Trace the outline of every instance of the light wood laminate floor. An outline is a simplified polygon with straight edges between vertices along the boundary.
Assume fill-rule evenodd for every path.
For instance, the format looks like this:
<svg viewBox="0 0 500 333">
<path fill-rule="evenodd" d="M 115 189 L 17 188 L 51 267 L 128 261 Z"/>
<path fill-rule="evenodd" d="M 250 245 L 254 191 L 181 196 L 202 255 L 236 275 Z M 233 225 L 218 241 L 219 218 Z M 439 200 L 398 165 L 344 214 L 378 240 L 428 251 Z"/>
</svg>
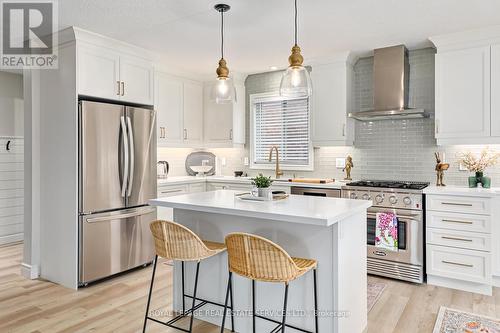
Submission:
<svg viewBox="0 0 500 333">
<path fill-rule="evenodd" d="M 22 244 L 0 247 L 0 332 L 25 333 L 36 333 L 117 332 L 124 333 L 141 331 L 152 267 L 138 270 L 78 291 L 70 290 L 42 280 L 27 280 L 20 275 L 20 267 L 22 256 Z M 433 328 L 438 310 L 441 305 L 485 315 L 500 318 L 500 289 L 495 289 L 494 296 L 490 297 L 444 288 L 425 285 L 417 285 L 373 277 L 369 278 L 375 281 L 381 281 L 387 284 L 387 288 L 369 314 L 368 333 L 431 333 Z M 172 277 L 172 267 L 163 261 L 158 266 L 152 308 L 167 311 L 171 307 Z M 218 327 L 199 321 L 195 321 L 195 333 L 219 333 Z M 149 321 L 148 332 L 162 332 L 167 333 L 180 332 Z"/>
</svg>

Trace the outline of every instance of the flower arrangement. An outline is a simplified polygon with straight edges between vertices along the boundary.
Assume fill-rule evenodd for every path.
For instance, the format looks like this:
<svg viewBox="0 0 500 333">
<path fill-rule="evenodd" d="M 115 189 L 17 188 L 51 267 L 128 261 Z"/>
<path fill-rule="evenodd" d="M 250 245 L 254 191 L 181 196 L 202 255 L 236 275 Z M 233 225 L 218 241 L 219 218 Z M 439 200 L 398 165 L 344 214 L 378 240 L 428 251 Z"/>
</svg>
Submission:
<svg viewBox="0 0 500 333">
<path fill-rule="evenodd" d="M 483 172 L 487 167 L 494 166 L 498 161 L 500 157 L 500 153 L 498 153 L 486 147 L 487 148 L 483 149 L 479 157 L 477 157 L 470 151 L 458 154 L 459 162 L 461 164 L 471 172 Z"/>
<path fill-rule="evenodd" d="M 272 182 L 271 177 L 267 177 L 262 175 L 263 174 L 260 174 L 256 177 L 251 179 L 252 181 L 252 185 L 256 186 L 258 188 L 266 188 L 270 187 L 273 181 Z"/>
</svg>

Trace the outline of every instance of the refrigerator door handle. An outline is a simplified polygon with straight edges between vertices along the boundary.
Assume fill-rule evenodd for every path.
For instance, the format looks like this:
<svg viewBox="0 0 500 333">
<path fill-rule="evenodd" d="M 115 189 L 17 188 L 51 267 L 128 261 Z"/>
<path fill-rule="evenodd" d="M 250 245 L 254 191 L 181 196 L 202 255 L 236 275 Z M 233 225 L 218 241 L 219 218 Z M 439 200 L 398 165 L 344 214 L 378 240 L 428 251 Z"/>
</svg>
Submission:
<svg viewBox="0 0 500 333">
<path fill-rule="evenodd" d="M 85 221 L 88 223 L 92 223 L 101 222 L 118 219 L 124 219 L 128 218 L 133 217 L 150 214 L 150 213 L 154 213 L 156 211 L 154 207 L 150 209 L 146 210 L 141 210 L 122 214 L 116 215 L 108 215 L 100 217 L 90 218 Z"/>
<path fill-rule="evenodd" d="M 124 149 L 124 170 L 122 183 L 121 194 L 122 197 L 125 197 L 126 193 L 129 175 L 129 144 L 127 132 L 127 128 L 125 122 L 125 117 L 121 115 L 121 124 L 122 134 Z"/>
<path fill-rule="evenodd" d="M 127 198 L 131 195 L 133 187 L 134 176 L 135 160 L 134 136 L 133 134 L 131 121 L 130 117 L 127 116 L 127 121 L 130 149 L 130 169 L 129 176 L 130 174 L 128 185 Z"/>
</svg>

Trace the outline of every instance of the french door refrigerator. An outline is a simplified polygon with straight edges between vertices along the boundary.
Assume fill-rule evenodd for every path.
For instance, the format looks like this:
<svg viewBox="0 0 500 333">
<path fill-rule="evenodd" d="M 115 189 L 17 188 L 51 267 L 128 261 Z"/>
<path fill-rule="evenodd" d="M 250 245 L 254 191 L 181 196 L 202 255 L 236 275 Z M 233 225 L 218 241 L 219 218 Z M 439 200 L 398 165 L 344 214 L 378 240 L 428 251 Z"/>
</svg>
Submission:
<svg viewBox="0 0 500 333">
<path fill-rule="evenodd" d="M 155 110 L 89 101 L 79 101 L 79 108 L 79 286 L 85 285 L 93 281 L 140 266 L 152 261 L 154 256 L 154 245 L 149 228 L 149 223 L 156 219 L 156 209 L 148 205 L 148 200 L 157 196 Z"/>
</svg>

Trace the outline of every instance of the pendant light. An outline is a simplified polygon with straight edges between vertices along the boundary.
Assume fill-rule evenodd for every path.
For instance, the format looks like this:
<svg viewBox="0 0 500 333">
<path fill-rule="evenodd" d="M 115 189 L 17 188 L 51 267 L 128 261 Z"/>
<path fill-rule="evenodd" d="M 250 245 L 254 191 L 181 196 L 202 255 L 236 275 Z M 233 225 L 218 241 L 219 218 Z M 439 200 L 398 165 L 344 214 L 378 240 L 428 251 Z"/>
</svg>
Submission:
<svg viewBox="0 0 500 333">
<path fill-rule="evenodd" d="M 297 0 L 294 0 L 295 4 L 295 17 L 294 15 L 295 23 L 295 43 L 291 50 L 291 54 L 289 58 L 289 66 L 282 76 L 280 87 L 280 95 L 286 97 L 309 97 L 312 93 L 312 85 L 309 72 L 303 65 L 303 57 L 301 54 L 301 50 L 297 43 L 297 15 Z"/>
<path fill-rule="evenodd" d="M 219 65 L 216 71 L 217 75 L 217 82 L 213 85 L 211 93 L 211 99 L 218 104 L 225 104 L 232 103 L 236 101 L 236 97 L 235 90 L 232 80 L 229 76 L 229 70 L 227 66 L 226 60 L 224 58 L 224 13 L 230 10 L 230 6 L 226 4 L 218 4 L 213 7 L 221 14 L 221 58 L 219 61 Z"/>
</svg>

